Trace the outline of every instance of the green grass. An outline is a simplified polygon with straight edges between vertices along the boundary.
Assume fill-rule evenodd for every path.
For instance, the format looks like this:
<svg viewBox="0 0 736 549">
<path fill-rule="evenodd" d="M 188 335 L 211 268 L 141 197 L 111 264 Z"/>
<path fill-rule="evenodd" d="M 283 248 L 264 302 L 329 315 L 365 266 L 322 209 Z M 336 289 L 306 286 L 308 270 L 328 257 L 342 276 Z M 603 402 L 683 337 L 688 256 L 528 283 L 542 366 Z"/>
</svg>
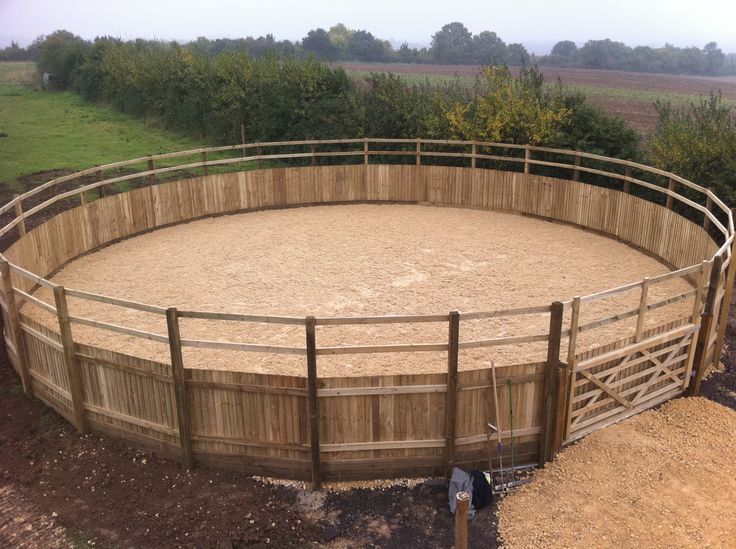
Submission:
<svg viewBox="0 0 736 549">
<path fill-rule="evenodd" d="M 67 168 L 78 170 L 101 164 L 157 153 L 195 148 L 204 145 L 200 141 L 177 135 L 104 106 L 87 103 L 79 96 L 72 93 L 49 92 L 36 89 L 29 84 L 37 81 L 32 63 L 0 63 L 0 134 L 7 134 L 0 138 L 0 184 L 8 185 L 19 191 L 17 180 L 20 176 L 48 170 Z"/>
</svg>

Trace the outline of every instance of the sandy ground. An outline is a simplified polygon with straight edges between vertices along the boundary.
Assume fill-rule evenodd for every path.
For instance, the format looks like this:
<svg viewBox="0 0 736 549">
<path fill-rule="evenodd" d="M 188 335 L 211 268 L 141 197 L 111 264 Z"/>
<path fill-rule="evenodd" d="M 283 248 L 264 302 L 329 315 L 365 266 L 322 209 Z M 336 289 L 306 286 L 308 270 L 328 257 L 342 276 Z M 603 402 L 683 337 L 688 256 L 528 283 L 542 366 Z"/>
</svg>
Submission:
<svg viewBox="0 0 736 549">
<path fill-rule="evenodd" d="M 665 265 L 621 243 L 569 226 L 511 214 L 450 208 L 396 205 L 352 205 L 257 212 L 202 220 L 157 231 L 118 243 L 74 261 L 52 279 L 57 283 L 73 288 L 159 305 L 186 309 L 296 316 L 329 316 L 445 313 L 454 309 L 465 312 L 549 304 L 667 272 Z M 320 356 L 319 376 L 435 372 L 446 370 L 446 353 L 391 354 Z M 318 327 L 318 346 L 432 342 L 447 343 L 447 323 Z M 283 326 L 183 319 L 182 337 L 304 347 L 304 328 Z M 185 366 L 306 375 L 304 357 L 193 349 L 185 349 Z M 546 333 L 549 325 L 549 315 L 530 315 L 461 323 L 461 341 Z M 70 298 L 70 314 L 165 334 L 165 317 Z M 461 352 L 460 369 L 487 367 L 491 360 L 500 365 L 545 360 L 546 342 Z M 74 339 L 168 363 L 168 346 L 74 325 Z M 580 313 L 583 322 L 639 306 L 638 289 L 621 297 L 587 304 Z M 635 318 L 582 334 L 579 348 L 591 348 L 633 333 Z M 688 313 L 691 301 L 650 312 L 647 327 Z M 650 302 L 689 290 L 687 283 L 678 279 L 650 288 Z M 38 294 L 50 301 L 48 292 Z"/>
<path fill-rule="evenodd" d="M 508 547 L 733 547 L 736 536 L 736 507 L 733 502 L 736 491 L 736 412 L 704 398 L 683 398 L 668 402 L 659 409 L 646 412 L 625 422 L 597 432 L 559 454 L 555 461 L 534 474 L 534 480 L 503 500 L 499 508 L 499 530 Z"/>
</svg>

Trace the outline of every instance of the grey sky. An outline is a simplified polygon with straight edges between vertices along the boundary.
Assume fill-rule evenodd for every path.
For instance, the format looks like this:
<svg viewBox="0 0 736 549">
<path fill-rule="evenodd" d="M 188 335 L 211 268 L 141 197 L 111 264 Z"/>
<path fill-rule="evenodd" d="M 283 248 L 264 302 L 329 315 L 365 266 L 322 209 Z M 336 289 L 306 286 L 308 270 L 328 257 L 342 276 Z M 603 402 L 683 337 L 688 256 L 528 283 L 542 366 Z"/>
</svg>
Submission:
<svg viewBox="0 0 736 549">
<path fill-rule="evenodd" d="M 666 42 L 679 46 L 702 46 L 710 40 L 717 41 L 724 51 L 736 53 L 736 0 L 711 0 L 704 2 L 673 0 L 503 0 L 426 1 L 376 0 L 356 2 L 348 0 L 273 0 L 269 1 L 225 0 L 0 0 L 0 46 L 8 45 L 14 39 L 25 45 L 39 35 L 63 28 L 87 38 L 103 35 L 187 40 L 198 36 L 217 37 L 257 36 L 271 33 L 278 39 L 299 40 L 311 29 L 319 27 L 328 28 L 336 22 L 344 22 L 348 27 L 368 30 L 378 37 L 417 45 L 429 43 L 432 34 L 444 24 L 453 21 L 462 21 L 474 34 L 483 30 L 494 30 L 507 42 L 522 42 L 532 51 L 544 54 L 555 41 L 569 39 L 581 43 L 589 39 L 611 38 L 632 45 L 662 46 Z"/>
</svg>

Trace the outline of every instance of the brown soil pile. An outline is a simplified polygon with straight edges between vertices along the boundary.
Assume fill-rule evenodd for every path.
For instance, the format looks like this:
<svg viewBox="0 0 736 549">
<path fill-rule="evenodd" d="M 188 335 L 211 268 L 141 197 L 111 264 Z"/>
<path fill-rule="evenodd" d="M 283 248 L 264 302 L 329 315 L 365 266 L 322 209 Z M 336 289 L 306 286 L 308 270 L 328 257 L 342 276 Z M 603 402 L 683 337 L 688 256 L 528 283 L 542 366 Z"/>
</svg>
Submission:
<svg viewBox="0 0 736 549">
<path fill-rule="evenodd" d="M 569 226 L 517 215 L 465 209 L 396 205 L 356 205 L 315 207 L 251 213 L 208 219 L 167 228 L 121 242 L 72 262 L 52 280 L 69 287 L 161 306 L 175 306 L 182 309 L 293 316 L 342 316 L 446 313 L 452 310 L 467 312 L 550 304 L 667 272 L 661 263 L 619 242 Z M 446 353 L 426 353 L 323 356 L 319 361 L 320 376 L 442 372 L 446 370 Z M 447 323 L 318 327 L 318 346 L 447 342 Z M 183 319 L 181 336 L 186 338 L 305 347 L 304 327 Z M 187 349 L 184 356 L 187 367 L 237 369 L 259 372 L 305 375 L 304 357 Z M 527 315 L 461 323 L 461 341 L 547 333 L 549 315 Z M 162 334 L 166 332 L 165 317 L 70 298 L 71 314 Z M 546 342 L 461 352 L 460 369 L 488 367 L 493 359 L 498 366 L 546 359 Z M 75 340 L 124 352 L 134 348 L 140 357 L 169 362 L 169 346 L 75 325 Z M 620 297 L 586 304 L 581 310 L 581 323 L 639 306 L 638 289 Z M 633 318 L 580 334 L 581 348 L 595 347 L 632 334 L 637 320 Z M 687 301 L 650 312 L 647 327 L 686 315 L 692 304 Z M 652 302 L 689 290 L 687 283 L 679 278 L 651 288 L 648 296 Z M 49 292 L 38 292 L 49 302 Z"/>
<path fill-rule="evenodd" d="M 510 547 L 731 547 L 736 537 L 736 441 L 732 435 L 736 430 L 736 412 L 703 398 L 684 398 L 668 402 L 659 409 L 647 412 L 625 422 L 592 434 L 560 454 L 553 463 L 535 473 L 534 480 L 505 499 L 499 507 L 499 529 L 502 537 Z"/>
</svg>

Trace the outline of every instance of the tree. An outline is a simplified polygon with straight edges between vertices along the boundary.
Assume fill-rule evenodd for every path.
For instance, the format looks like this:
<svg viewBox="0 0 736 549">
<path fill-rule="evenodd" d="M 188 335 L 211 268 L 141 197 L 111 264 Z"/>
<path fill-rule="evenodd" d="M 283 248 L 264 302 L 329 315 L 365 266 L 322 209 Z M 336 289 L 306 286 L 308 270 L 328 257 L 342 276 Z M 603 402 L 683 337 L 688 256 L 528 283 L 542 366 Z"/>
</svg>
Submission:
<svg viewBox="0 0 736 549">
<path fill-rule="evenodd" d="M 305 51 L 312 52 L 317 56 L 324 59 L 333 59 L 337 57 L 338 49 L 330 40 L 328 33 L 323 28 L 319 28 L 314 30 L 310 30 L 307 35 L 302 41 L 302 47 Z"/>
<path fill-rule="evenodd" d="M 346 50 L 347 55 L 352 58 L 364 61 L 384 61 L 388 57 L 383 42 L 376 40 L 371 33 L 364 30 L 357 30 L 351 34 L 348 40 Z"/>
<path fill-rule="evenodd" d="M 648 148 L 653 164 L 664 169 L 670 170 L 703 186 L 708 187 L 714 186 L 720 196 L 726 197 L 732 204 L 736 198 L 736 124 L 733 108 L 723 102 L 721 95 L 710 94 L 710 97 L 683 109 L 674 109 L 670 103 L 659 102 L 655 103 L 659 116 L 659 122 L 649 141 Z"/>
<path fill-rule="evenodd" d="M 509 54 L 508 49 L 505 43 L 495 32 L 484 31 L 473 37 L 473 59 L 474 63 L 484 65 L 499 65 L 507 63 Z"/>
<path fill-rule="evenodd" d="M 74 81 L 78 68 L 82 63 L 91 45 L 80 37 L 65 30 L 57 30 L 50 35 L 41 39 L 39 45 L 39 68 L 41 72 L 45 72 L 51 75 L 51 83 L 54 88 L 61 89 L 68 89 Z"/>
<path fill-rule="evenodd" d="M 447 113 L 454 135 L 462 139 L 525 144 L 552 144 L 560 135 L 571 114 L 571 110 L 564 105 L 562 90 L 559 85 L 552 89 L 545 89 L 543 76 L 537 68 L 522 68 L 518 77 L 514 79 L 507 66 L 485 67 L 482 72 L 487 91 L 479 94 L 469 103 L 458 103 Z"/>
<path fill-rule="evenodd" d="M 706 68 L 707 74 L 714 75 L 719 73 L 724 64 L 726 57 L 722 51 L 715 42 L 711 42 L 705 45 L 704 49 L 706 61 Z"/>
<path fill-rule="evenodd" d="M 567 40 L 556 42 L 551 51 L 551 54 L 565 58 L 569 58 L 577 51 L 577 47 L 574 41 Z"/>
<path fill-rule="evenodd" d="M 530 64 L 531 58 L 525 47 L 519 43 L 513 43 L 508 45 L 508 64 L 515 66 L 527 66 Z"/>
<path fill-rule="evenodd" d="M 442 29 L 433 35 L 430 50 L 433 57 L 436 61 L 446 64 L 465 64 L 472 63 L 472 52 L 473 42 L 472 35 L 468 29 L 460 22 L 453 22 L 443 26 Z"/>
</svg>

